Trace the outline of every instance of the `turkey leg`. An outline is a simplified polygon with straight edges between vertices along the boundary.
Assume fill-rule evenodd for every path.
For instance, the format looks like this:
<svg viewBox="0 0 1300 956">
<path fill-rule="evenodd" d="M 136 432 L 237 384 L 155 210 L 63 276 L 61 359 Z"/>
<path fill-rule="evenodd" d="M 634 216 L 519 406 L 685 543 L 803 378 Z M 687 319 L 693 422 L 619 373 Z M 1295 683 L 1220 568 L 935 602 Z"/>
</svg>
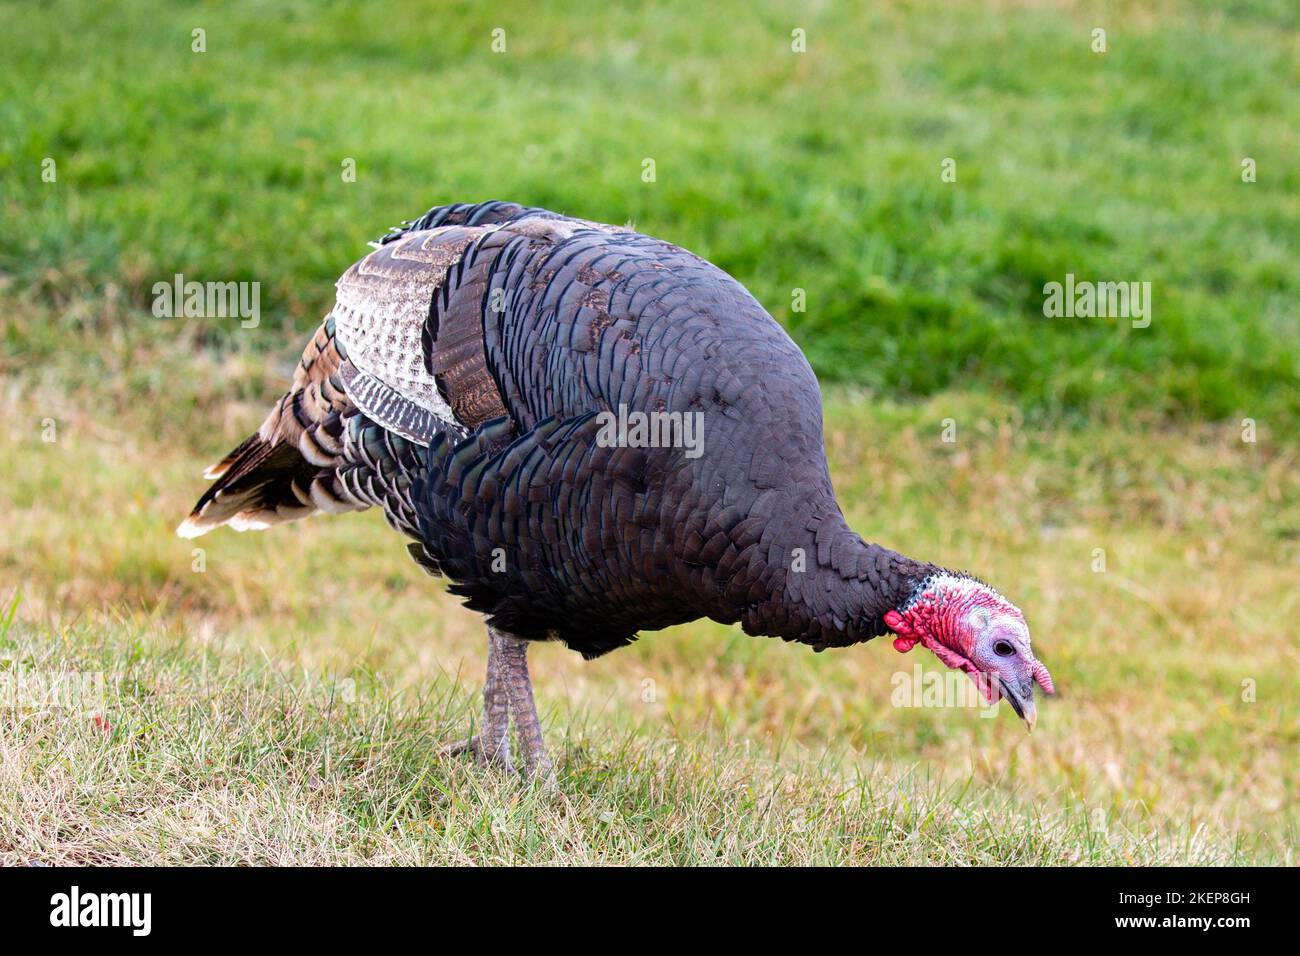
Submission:
<svg viewBox="0 0 1300 956">
<path fill-rule="evenodd" d="M 507 771 L 513 770 L 509 742 L 509 723 L 510 683 L 507 672 L 506 645 L 516 639 L 489 628 L 487 671 L 483 692 L 483 716 L 479 732 L 469 738 L 442 748 L 441 755 L 450 756 L 473 752 L 480 764 L 499 767 Z"/>
<path fill-rule="evenodd" d="M 500 642 L 499 650 L 504 662 L 504 672 L 511 714 L 518 737 L 525 776 L 553 784 L 555 780 L 553 767 L 546 753 L 544 739 L 535 703 L 527 662 L 528 641 L 503 632 L 498 632 L 489 627 L 489 633 Z"/>
</svg>

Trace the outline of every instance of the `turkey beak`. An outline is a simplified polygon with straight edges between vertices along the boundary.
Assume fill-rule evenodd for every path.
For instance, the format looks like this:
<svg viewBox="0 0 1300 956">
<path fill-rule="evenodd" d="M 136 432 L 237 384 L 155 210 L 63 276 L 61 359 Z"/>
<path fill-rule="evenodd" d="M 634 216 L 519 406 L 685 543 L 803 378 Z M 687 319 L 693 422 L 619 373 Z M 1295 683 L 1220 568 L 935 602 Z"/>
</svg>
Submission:
<svg viewBox="0 0 1300 956">
<path fill-rule="evenodd" d="M 1037 717 L 1032 681 L 1027 684 L 1027 690 L 1018 693 L 1010 683 L 1003 679 L 999 678 L 999 683 L 1002 694 L 1007 700 L 1014 711 L 1025 723 L 1029 732 L 1032 732 L 1036 725 Z"/>
</svg>

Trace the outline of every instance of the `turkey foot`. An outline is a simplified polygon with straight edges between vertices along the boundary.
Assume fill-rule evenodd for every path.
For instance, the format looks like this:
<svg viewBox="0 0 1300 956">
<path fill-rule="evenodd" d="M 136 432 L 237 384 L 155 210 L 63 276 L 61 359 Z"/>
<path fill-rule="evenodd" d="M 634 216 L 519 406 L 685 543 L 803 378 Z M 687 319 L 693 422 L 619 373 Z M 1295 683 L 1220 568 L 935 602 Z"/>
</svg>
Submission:
<svg viewBox="0 0 1300 956">
<path fill-rule="evenodd" d="M 488 626 L 489 647 L 487 677 L 484 687 L 484 711 L 480 733 L 444 747 L 438 752 L 443 756 L 454 756 L 473 752 L 481 765 L 497 767 L 509 771 L 516 769 L 511 757 L 509 726 L 512 718 L 517 735 L 524 776 L 554 787 L 556 775 L 546 750 L 527 665 L 528 641 Z"/>
</svg>

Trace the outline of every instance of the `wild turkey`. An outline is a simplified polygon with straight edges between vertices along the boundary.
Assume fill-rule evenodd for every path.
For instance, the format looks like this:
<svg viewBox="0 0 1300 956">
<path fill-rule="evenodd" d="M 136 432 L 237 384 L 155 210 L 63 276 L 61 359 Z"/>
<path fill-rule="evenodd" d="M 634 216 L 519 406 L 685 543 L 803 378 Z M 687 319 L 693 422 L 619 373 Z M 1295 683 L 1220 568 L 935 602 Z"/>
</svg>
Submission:
<svg viewBox="0 0 1300 956">
<path fill-rule="evenodd" d="M 550 774 L 525 661 L 528 641 L 557 640 L 591 659 L 628 644 L 641 632 L 705 617 L 821 650 L 855 644 L 892 630 L 902 652 L 919 643 L 978 680 L 990 702 L 1003 695 L 1032 729 L 1035 719 L 1033 682 L 1053 692 L 1047 669 L 1035 659 L 1022 612 L 981 581 L 866 543 L 847 526 L 833 492 L 824 455 L 819 384 L 797 345 L 738 282 L 703 259 L 666 242 L 631 231 L 505 202 L 441 206 L 385 236 L 338 280 L 336 303 L 306 348 L 290 388 L 256 432 L 204 475 L 215 480 L 177 532 L 189 538 L 223 524 L 245 531 L 313 514 L 379 507 L 426 571 L 450 578 L 450 589 L 487 617 L 489 644 L 483 720 L 470 745 L 484 762 L 510 768 L 509 722 L 513 716 L 526 773 Z"/>
</svg>

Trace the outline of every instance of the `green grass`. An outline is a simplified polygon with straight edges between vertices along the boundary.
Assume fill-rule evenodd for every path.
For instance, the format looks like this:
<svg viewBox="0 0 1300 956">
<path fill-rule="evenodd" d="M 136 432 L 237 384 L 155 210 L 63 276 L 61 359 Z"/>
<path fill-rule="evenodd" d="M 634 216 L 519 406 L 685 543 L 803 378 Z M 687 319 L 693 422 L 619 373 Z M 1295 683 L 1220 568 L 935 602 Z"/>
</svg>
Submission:
<svg viewBox="0 0 1300 956">
<path fill-rule="evenodd" d="M 564 761 L 559 792 L 525 787 L 437 753 L 447 734 L 463 728 L 471 708 L 462 687 L 440 678 L 417 693 L 399 695 L 370 675 L 354 678 L 282 670 L 211 646 L 197 652 L 190 635 L 172 634 L 154 618 L 117 621 L 116 628 L 73 626 L 57 636 L 19 634 L 8 643 L 11 665 L 64 675 L 99 672 L 111 690 L 107 717 L 37 711 L 0 736 L 0 860 L 10 865 L 37 860 L 81 864 L 630 863 L 806 865 L 811 864 L 1036 864 L 1219 863 L 1259 860 L 1258 843 L 1243 837 L 1234 842 L 1187 824 L 1163 828 L 1131 808 L 1066 799 L 1045 810 L 1017 797 L 1012 781 L 990 787 L 974 774 L 950 774 L 924 767 L 902 769 L 848 752 L 785 744 L 779 764 L 726 728 L 684 731 L 653 722 L 577 715 L 551 736 Z"/>
<path fill-rule="evenodd" d="M 1292 4 L 1023 4 L 992 12 L 976 3 L 773 6 L 676 4 L 585 9 L 398 3 L 380 6 L 0 4 L 0 396 L 0 690 L 75 674 L 101 675 L 105 694 L 90 707 L 55 707 L 33 692 L 0 708 L 0 862 L 259 863 L 509 862 L 1070 864 L 1295 862 L 1299 675 L 1294 643 L 1300 553 L 1297 198 L 1298 20 Z M 471 727 L 484 663 L 483 624 L 416 568 L 377 514 L 318 519 L 269 532 L 181 541 L 170 533 L 204 485 L 198 473 L 257 424 L 332 295 L 334 278 L 386 227 L 438 201 L 504 197 L 640 227 L 704 254 L 740 278 L 795 335 L 827 383 L 827 450 L 843 509 L 862 535 L 928 560 L 973 569 L 1022 606 L 1061 695 L 1043 703 L 1034 736 L 1007 714 L 891 705 L 891 677 L 919 662 L 880 642 L 820 655 L 706 622 L 668 630 L 592 664 L 550 645 L 531 654 L 546 731 L 560 768 L 558 793 L 523 787 L 436 752 Z M 1065 276 L 1153 282 L 1152 327 L 1042 317 L 1042 285 Z M 172 276 L 262 282 L 263 324 L 152 319 L 150 286 Z M 1110 53 L 1088 52 L 1092 27 L 1107 28 Z M 808 54 L 788 51 L 792 28 L 808 30 Z M 1241 157 L 1258 160 L 1259 182 L 1240 182 Z M 208 53 L 188 52 L 196 26 L 207 29 Z M 957 158 L 958 182 L 940 182 L 940 161 Z M 57 159 L 58 182 L 39 181 L 45 156 Z M 340 180 L 342 158 L 357 159 L 358 182 Z M 496 26 L 507 29 L 507 54 L 489 50 Z M 1242 417 L 1256 419 L 1258 442 L 1241 441 Z M 657 182 L 640 181 L 642 158 L 657 160 Z M 807 312 L 791 311 L 792 289 L 807 290 Z"/>
<path fill-rule="evenodd" d="M 269 321 L 251 335 L 214 323 L 206 335 L 278 345 L 284 328 L 303 329 L 329 306 L 333 278 L 388 226 L 437 202 L 501 197 L 639 227 L 700 252 L 740 278 L 797 337 L 823 378 L 921 397 L 952 387 L 995 389 L 1040 416 L 1123 408 L 1173 416 L 1288 420 L 1300 410 L 1300 258 L 1297 239 L 1300 62 L 1296 9 L 1286 2 L 1235 5 L 1113 3 L 1098 11 L 1051 3 L 991 12 L 975 3 L 788 5 L 668 3 L 652 8 L 414 3 L 377 4 L 2 4 L 7 27 L 0 39 L 0 171 L 4 177 L 0 270 L 39 288 L 68 276 L 98 287 L 114 281 L 140 306 L 154 282 L 180 272 L 192 278 L 261 281 Z M 1082 279 L 1151 281 L 1155 320 L 1143 331 L 1116 319 L 1044 319 L 1042 287 L 1069 272 Z M 1109 52 L 1090 52 L 1090 30 L 1107 28 Z M 58 183 L 40 182 L 43 158 L 58 162 Z M 207 53 L 190 52 L 193 28 L 207 30 Z M 790 52 L 793 28 L 807 30 L 807 53 Z M 1242 183 L 1239 163 L 1256 159 L 1258 182 Z M 940 181 L 943 158 L 957 160 L 957 183 Z M 356 159 L 358 182 L 341 181 L 343 158 Z M 491 52 L 491 30 L 506 30 L 506 53 Z M 656 160 L 657 181 L 641 182 L 643 158 Z M 792 312 L 794 288 L 806 290 L 807 312 Z"/>
</svg>

